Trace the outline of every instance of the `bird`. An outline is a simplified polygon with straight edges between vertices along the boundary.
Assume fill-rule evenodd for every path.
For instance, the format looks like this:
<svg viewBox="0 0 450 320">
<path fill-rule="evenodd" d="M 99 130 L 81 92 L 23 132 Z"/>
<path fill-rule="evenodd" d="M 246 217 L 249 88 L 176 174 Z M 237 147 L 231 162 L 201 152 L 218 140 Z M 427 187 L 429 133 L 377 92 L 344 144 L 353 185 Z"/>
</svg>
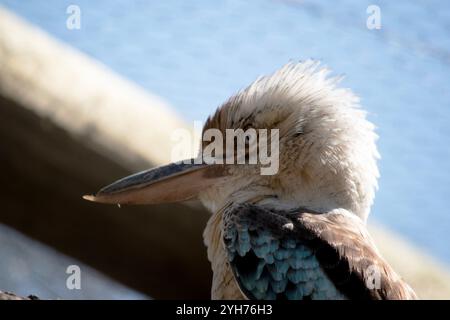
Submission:
<svg viewBox="0 0 450 320">
<path fill-rule="evenodd" d="M 260 77 L 244 89 L 239 91 L 219 107 L 205 122 L 202 133 L 213 132 L 226 136 L 227 130 L 255 130 L 257 139 L 266 130 L 276 130 L 277 135 L 271 135 L 266 149 L 273 147 L 278 158 L 275 174 L 263 174 L 262 169 L 267 168 L 267 163 L 238 163 L 237 148 L 218 148 L 226 146 L 225 140 L 216 144 L 215 156 L 216 162 L 202 160 L 201 153 L 210 146 L 211 139 L 202 138 L 199 156 L 188 161 L 175 162 L 138 173 L 121 179 L 103 188 L 94 195 L 84 195 L 85 200 L 114 204 L 157 204 L 199 199 L 211 214 L 204 231 L 203 236 L 213 273 L 211 299 L 290 300 L 370 300 L 417 299 L 415 292 L 382 257 L 367 229 L 366 224 L 378 185 L 379 173 L 377 163 L 380 157 L 376 144 L 378 136 L 355 94 L 349 89 L 340 86 L 342 76 L 330 76 L 331 70 L 318 61 L 306 60 L 286 64 L 271 74 Z M 254 139 L 245 137 L 244 158 L 249 156 L 251 149 L 263 153 L 262 146 Z"/>
</svg>

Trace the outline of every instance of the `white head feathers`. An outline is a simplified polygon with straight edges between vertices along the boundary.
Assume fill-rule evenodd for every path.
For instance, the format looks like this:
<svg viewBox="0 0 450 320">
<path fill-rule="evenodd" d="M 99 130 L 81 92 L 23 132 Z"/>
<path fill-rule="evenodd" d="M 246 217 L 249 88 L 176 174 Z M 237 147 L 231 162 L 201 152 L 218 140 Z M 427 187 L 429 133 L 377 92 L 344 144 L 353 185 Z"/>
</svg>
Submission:
<svg viewBox="0 0 450 320">
<path fill-rule="evenodd" d="M 338 208 L 344 208 L 354 213 L 364 220 L 367 218 L 377 185 L 378 171 L 376 161 L 379 156 L 375 142 L 377 138 L 373 124 L 366 120 L 366 114 L 359 106 L 359 100 L 350 90 L 336 87 L 340 79 L 328 77 L 329 71 L 312 60 L 301 63 L 289 63 L 270 76 L 261 77 L 244 90 L 235 95 L 219 108 L 215 114 L 207 120 L 204 129 L 216 128 L 221 130 L 243 128 L 278 128 L 280 133 L 280 170 L 276 176 L 262 176 L 250 178 L 240 171 L 242 183 L 236 182 L 218 190 L 208 192 L 200 198 L 211 208 L 216 208 L 226 201 L 225 197 L 234 197 L 233 201 L 239 199 L 246 199 L 260 195 L 274 194 L 276 200 L 271 200 L 274 205 L 301 206 L 315 210 L 329 211 Z"/>
</svg>

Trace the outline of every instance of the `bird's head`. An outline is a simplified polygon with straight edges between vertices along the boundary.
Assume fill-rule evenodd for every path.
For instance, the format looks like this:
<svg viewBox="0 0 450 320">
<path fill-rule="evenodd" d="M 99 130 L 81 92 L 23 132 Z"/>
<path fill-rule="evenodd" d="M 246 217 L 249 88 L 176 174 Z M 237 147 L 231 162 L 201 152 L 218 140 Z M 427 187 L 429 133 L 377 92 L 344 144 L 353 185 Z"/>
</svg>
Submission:
<svg viewBox="0 0 450 320">
<path fill-rule="evenodd" d="M 102 189 L 94 196 L 85 196 L 89 200 L 108 203 L 131 204 L 173 202 L 198 197 L 213 212 L 232 202 L 253 202 L 269 206 L 292 208 L 301 207 L 323 212 L 338 208 L 347 209 L 365 220 L 369 212 L 377 185 L 378 171 L 376 162 L 378 155 L 375 142 L 377 137 L 372 124 L 366 120 L 365 113 L 359 108 L 358 99 L 350 90 L 337 87 L 338 79 L 327 77 L 328 70 L 320 67 L 317 62 L 307 61 L 302 63 L 286 65 L 270 76 L 262 77 L 224 103 L 206 122 L 203 129 L 202 142 L 199 155 L 195 160 L 171 164 L 139 173 L 120 180 Z"/>
</svg>

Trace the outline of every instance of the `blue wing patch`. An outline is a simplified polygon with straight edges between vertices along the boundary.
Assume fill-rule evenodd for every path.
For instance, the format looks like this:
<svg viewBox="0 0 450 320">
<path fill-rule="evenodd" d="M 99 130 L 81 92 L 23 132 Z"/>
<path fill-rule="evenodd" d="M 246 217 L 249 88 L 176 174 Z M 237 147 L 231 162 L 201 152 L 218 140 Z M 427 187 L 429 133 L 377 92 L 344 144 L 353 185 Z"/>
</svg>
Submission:
<svg viewBox="0 0 450 320">
<path fill-rule="evenodd" d="M 271 220 L 281 217 L 268 217 L 266 212 L 261 212 L 257 219 L 253 214 L 249 214 L 245 211 L 235 212 L 225 218 L 224 243 L 227 250 L 231 267 L 243 293 L 249 298 L 258 300 L 265 299 L 269 300 L 280 299 L 290 300 L 311 299 L 345 299 L 344 295 L 340 293 L 329 279 L 321 267 L 312 249 L 305 245 L 304 241 L 291 235 L 287 235 L 279 228 L 274 228 Z M 264 218 L 261 214 L 265 214 Z"/>
</svg>

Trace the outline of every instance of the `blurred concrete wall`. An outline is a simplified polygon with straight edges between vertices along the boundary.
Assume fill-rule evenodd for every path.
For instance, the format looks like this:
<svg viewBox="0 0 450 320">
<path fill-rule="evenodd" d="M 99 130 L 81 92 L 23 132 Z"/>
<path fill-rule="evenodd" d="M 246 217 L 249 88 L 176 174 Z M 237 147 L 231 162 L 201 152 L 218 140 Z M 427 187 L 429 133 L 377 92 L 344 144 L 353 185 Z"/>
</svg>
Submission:
<svg viewBox="0 0 450 320">
<path fill-rule="evenodd" d="M 0 221 L 92 266 L 112 277 L 155 298 L 208 298 L 211 274 L 201 236 L 208 214 L 197 205 L 175 205 L 120 208 L 84 202 L 80 196 L 131 172 L 168 161 L 170 154 L 170 135 L 174 129 L 187 126 L 160 99 L 145 92 L 119 77 L 97 62 L 58 42 L 4 10 L 0 8 L 0 137 L 2 160 L 3 182 L 0 186 Z M 374 235 L 387 259 L 409 281 L 423 298 L 450 298 L 450 278 L 447 271 L 433 260 L 380 227 L 372 227 Z"/>
<path fill-rule="evenodd" d="M 201 233 L 207 214 L 183 205 L 121 208 L 89 203 L 80 198 L 84 193 L 96 191 L 99 187 L 127 174 L 166 161 L 169 156 L 170 146 L 161 142 L 170 140 L 169 132 L 184 125 L 159 99 L 144 92 L 130 83 L 119 78 L 100 64 L 57 42 L 4 10 L 0 10 L 0 136 L 2 173 L 0 222 L 10 226 L 90 265 L 116 279 L 155 298 L 209 298 L 210 269 L 203 246 Z"/>
</svg>

